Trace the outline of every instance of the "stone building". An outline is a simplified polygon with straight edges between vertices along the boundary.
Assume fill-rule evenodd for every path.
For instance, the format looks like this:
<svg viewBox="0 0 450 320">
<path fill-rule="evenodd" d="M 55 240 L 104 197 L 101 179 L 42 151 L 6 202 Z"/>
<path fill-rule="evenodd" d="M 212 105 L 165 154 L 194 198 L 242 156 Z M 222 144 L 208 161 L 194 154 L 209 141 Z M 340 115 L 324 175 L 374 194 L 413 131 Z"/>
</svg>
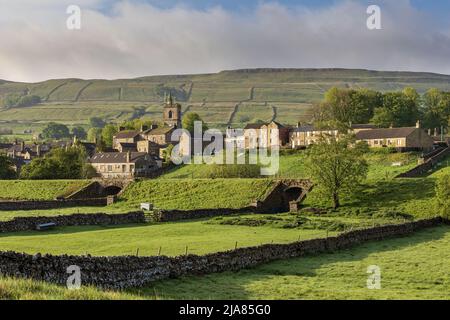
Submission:
<svg viewBox="0 0 450 320">
<path fill-rule="evenodd" d="M 181 128 L 182 126 L 182 122 L 181 124 L 182 119 L 181 104 L 177 103 L 174 102 L 171 92 L 168 97 L 165 99 L 165 103 L 163 113 L 163 120 L 165 124 L 166 125 L 170 127 L 177 128 Z"/>
<path fill-rule="evenodd" d="M 89 163 L 93 166 L 100 177 L 105 178 L 122 178 L 145 177 L 150 175 L 155 171 L 162 167 L 161 161 L 157 160 L 149 154 L 140 152 L 108 152 L 106 153 L 96 153 L 89 159 Z"/>
<path fill-rule="evenodd" d="M 415 127 L 384 128 L 360 131 L 356 133 L 356 141 L 365 141 L 371 148 L 378 148 L 389 147 L 398 149 L 402 151 L 417 150 L 429 151 L 433 149 L 434 139 L 424 131 L 420 126 L 419 121 Z"/>
<path fill-rule="evenodd" d="M 313 144 L 320 140 L 321 138 L 332 137 L 338 137 L 338 129 L 326 129 L 318 128 L 313 125 L 308 124 L 304 125 L 299 124 L 289 132 L 289 142 L 290 146 L 294 149 L 303 148 Z"/>
<path fill-rule="evenodd" d="M 271 121 L 270 123 L 252 124 L 247 124 L 244 130 L 245 149 L 264 148 L 269 148 L 275 146 L 281 147 L 286 145 L 289 140 L 289 128 L 286 127 L 275 121 Z"/>
</svg>

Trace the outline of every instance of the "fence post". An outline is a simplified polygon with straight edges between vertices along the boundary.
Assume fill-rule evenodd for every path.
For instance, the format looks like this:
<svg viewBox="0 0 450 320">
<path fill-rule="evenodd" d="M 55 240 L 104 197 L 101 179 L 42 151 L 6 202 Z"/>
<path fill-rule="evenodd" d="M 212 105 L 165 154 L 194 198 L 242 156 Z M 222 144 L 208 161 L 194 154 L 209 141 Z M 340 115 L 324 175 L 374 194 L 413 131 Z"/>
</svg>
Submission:
<svg viewBox="0 0 450 320">
<path fill-rule="evenodd" d="M 187 257 L 188 253 L 188 247 L 186 244 L 185 250 L 185 254 Z"/>
<path fill-rule="evenodd" d="M 137 248 L 136 252 L 136 256 L 139 256 L 139 248 Z"/>
<path fill-rule="evenodd" d="M 161 251 L 162 247 L 160 245 L 158 252 L 158 256 L 162 255 L 161 254 Z"/>
<path fill-rule="evenodd" d="M 238 246 L 238 242 L 236 240 L 235 245 L 235 250 L 236 250 Z"/>
</svg>

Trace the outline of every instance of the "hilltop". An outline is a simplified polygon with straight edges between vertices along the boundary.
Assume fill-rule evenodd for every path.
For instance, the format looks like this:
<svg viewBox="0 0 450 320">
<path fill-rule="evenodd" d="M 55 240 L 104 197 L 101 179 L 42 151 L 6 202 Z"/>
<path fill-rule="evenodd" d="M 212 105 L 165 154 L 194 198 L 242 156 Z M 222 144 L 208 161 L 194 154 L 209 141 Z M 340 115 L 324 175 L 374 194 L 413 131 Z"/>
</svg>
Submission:
<svg viewBox="0 0 450 320">
<path fill-rule="evenodd" d="M 268 121 L 274 119 L 280 122 L 292 124 L 309 119 L 311 105 L 322 99 L 324 92 L 334 86 L 348 88 L 367 88 L 383 91 L 399 90 L 407 86 L 415 87 L 421 94 L 431 87 L 436 87 L 443 90 L 450 90 L 450 76 L 432 73 L 359 70 L 347 69 L 266 69 L 255 69 L 229 70 L 211 74 L 152 76 L 131 79 L 110 80 L 54 79 L 36 83 L 23 83 L 0 80 L 0 100 L 11 94 L 27 94 L 41 96 L 42 103 L 33 107 L 5 109 L 0 109 L 0 122 L 7 127 L 11 127 L 17 132 L 25 128 L 39 130 L 46 122 L 55 121 L 73 125 L 86 125 L 91 116 L 100 116 L 109 121 L 117 122 L 133 118 L 136 108 L 145 107 L 145 117 L 156 119 L 161 118 L 161 104 L 164 94 L 170 91 L 183 106 L 183 111 L 193 111 L 199 113 L 204 120 L 219 127 L 231 124 L 237 126 L 259 120 Z"/>
</svg>

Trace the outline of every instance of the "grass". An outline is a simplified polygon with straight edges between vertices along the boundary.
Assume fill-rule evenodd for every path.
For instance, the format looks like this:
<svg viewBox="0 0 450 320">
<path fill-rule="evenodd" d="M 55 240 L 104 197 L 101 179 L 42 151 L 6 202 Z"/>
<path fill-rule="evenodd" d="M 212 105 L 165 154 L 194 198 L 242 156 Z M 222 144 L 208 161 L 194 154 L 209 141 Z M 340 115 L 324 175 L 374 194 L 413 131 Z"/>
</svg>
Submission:
<svg viewBox="0 0 450 320">
<path fill-rule="evenodd" d="M 0 278 L 0 299 L 190 299 L 306 299 L 418 299 L 450 299 L 450 257 L 447 253 L 450 248 L 450 227 L 442 226 L 421 231 L 410 236 L 377 242 L 371 242 L 343 251 L 278 261 L 250 269 L 237 272 L 228 272 L 199 276 L 193 276 L 156 282 L 145 288 L 114 292 L 82 287 L 80 291 L 70 291 L 62 287 L 37 281 L 6 278 Z M 373 264 L 381 268 L 381 290 L 367 290 L 367 268 Z"/>
<path fill-rule="evenodd" d="M 0 180 L 0 199 L 7 200 L 52 200 L 59 196 L 69 195 L 71 193 L 76 191 L 89 183 L 89 180 Z"/>
<path fill-rule="evenodd" d="M 251 227 L 243 225 L 225 225 L 209 223 L 205 220 L 197 221 L 165 223 L 150 225 L 140 225 L 114 226 L 66 227 L 44 232 L 25 232 L 0 235 L 3 250 L 11 250 L 33 254 L 37 252 L 57 254 L 83 254 L 87 253 L 97 256 L 126 255 L 134 255 L 139 248 L 139 255 L 146 256 L 156 255 L 161 247 L 161 255 L 175 256 L 185 254 L 186 245 L 188 248 L 188 252 L 194 254 L 202 254 L 233 249 L 237 241 L 239 247 L 255 246 L 264 243 L 286 243 L 296 241 L 300 238 L 307 239 L 326 236 L 326 230 L 308 229 L 282 229 L 272 226 L 265 226 Z"/>
<path fill-rule="evenodd" d="M 168 299 L 446 299 L 450 299 L 450 258 L 447 253 L 450 248 L 450 227 L 443 226 L 422 231 L 408 237 L 393 239 L 380 242 L 371 242 L 351 249 L 333 253 L 274 262 L 252 269 L 233 273 L 231 272 L 157 282 L 139 293 L 150 297 L 156 293 L 158 297 Z M 366 285 L 368 277 L 367 268 L 372 265 L 378 265 L 381 270 L 381 290 L 369 290 Z"/>
<path fill-rule="evenodd" d="M 239 208 L 247 206 L 253 201 L 260 197 L 273 184 L 272 180 L 260 179 L 198 179 L 194 180 L 190 179 L 160 179 L 156 180 L 144 180 L 130 185 L 121 196 L 117 206 L 130 206 L 137 207 L 140 202 L 152 202 L 157 208 L 166 209 L 175 209 L 186 210 L 193 209 L 226 208 Z"/>
</svg>

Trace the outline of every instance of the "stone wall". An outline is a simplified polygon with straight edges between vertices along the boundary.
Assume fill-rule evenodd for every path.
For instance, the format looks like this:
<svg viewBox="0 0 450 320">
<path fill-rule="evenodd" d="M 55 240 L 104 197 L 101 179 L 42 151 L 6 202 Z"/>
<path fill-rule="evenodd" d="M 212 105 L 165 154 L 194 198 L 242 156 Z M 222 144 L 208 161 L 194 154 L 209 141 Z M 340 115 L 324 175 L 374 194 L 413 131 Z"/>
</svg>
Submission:
<svg viewBox="0 0 450 320">
<path fill-rule="evenodd" d="M 50 217 L 17 217 L 8 221 L 0 221 L 0 232 L 12 232 L 36 230 L 36 225 L 47 223 L 55 223 L 59 226 L 71 226 L 94 225 L 117 225 L 124 224 L 145 223 L 145 217 L 142 211 L 137 212 L 132 212 L 124 214 L 106 214 L 102 213 L 90 214 L 81 214 L 65 215 Z"/>
<path fill-rule="evenodd" d="M 74 265 L 79 266 L 81 270 L 81 280 L 83 285 L 92 285 L 104 288 L 115 289 L 122 289 L 130 287 L 140 287 L 157 280 L 180 277 L 187 275 L 199 275 L 227 271 L 235 271 L 256 266 L 271 261 L 327 252 L 348 248 L 367 241 L 382 240 L 387 238 L 407 235 L 418 230 L 439 225 L 444 221 L 440 217 L 397 225 L 390 225 L 349 232 L 338 236 L 297 242 L 289 244 L 269 244 L 255 247 L 241 248 L 229 251 L 210 254 L 202 256 L 190 255 L 171 258 L 162 256 L 148 257 L 127 256 L 117 257 L 65 256 L 39 255 L 30 255 L 13 252 L 0 252 L 0 272 L 6 276 L 24 277 L 47 281 L 64 285 L 68 279 L 67 267 Z"/>
<path fill-rule="evenodd" d="M 255 212 L 255 207 L 249 206 L 244 208 L 232 209 L 206 209 L 184 210 L 155 210 L 145 214 L 149 220 L 156 222 L 166 222 L 197 219 L 236 214 L 252 213 Z"/>
<path fill-rule="evenodd" d="M 107 206 L 107 198 L 97 198 L 95 199 L 66 199 L 58 200 L 36 201 L 23 200 L 15 201 L 0 201 L 0 211 L 32 210 L 52 209 L 73 207 L 94 206 Z"/>
</svg>

